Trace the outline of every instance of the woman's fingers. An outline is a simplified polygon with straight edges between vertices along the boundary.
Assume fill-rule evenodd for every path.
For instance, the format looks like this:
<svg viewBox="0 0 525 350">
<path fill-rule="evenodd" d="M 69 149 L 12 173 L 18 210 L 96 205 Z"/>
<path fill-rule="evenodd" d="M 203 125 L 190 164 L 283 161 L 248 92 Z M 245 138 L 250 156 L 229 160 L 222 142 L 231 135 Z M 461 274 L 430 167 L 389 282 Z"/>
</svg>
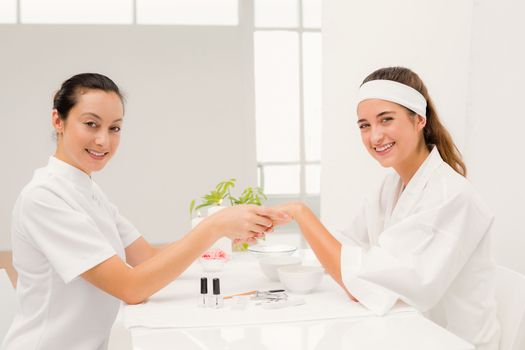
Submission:
<svg viewBox="0 0 525 350">
<path fill-rule="evenodd" d="M 286 212 L 273 208 L 266 207 L 260 206 L 261 207 L 256 207 L 255 210 L 256 214 L 262 216 L 266 217 L 273 221 L 282 220 L 286 220 L 290 218 L 290 217 Z"/>
</svg>

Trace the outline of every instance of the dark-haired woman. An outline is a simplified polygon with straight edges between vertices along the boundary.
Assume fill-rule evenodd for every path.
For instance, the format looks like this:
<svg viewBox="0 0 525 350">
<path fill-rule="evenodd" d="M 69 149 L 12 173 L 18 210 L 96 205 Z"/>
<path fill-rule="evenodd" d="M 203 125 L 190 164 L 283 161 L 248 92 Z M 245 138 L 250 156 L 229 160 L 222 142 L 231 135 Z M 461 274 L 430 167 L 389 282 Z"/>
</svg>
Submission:
<svg viewBox="0 0 525 350">
<path fill-rule="evenodd" d="M 173 280 L 216 240 L 225 235 L 231 238 L 250 238 L 266 231 L 273 226 L 272 218 L 284 218 L 285 214 L 273 209 L 250 206 L 237 206 L 225 209 L 209 217 L 178 241 L 161 250 L 152 247 L 129 221 L 124 218 L 91 178 L 91 174 L 102 169 L 117 151 L 124 116 L 123 99 L 116 84 L 104 75 L 87 73 L 74 76 L 63 83 L 55 96 L 52 114 L 52 124 L 57 134 L 57 148 L 46 167 L 36 170 L 33 178 L 20 194 L 13 211 L 12 232 L 13 263 L 18 273 L 17 293 L 20 301 L 20 308 L 4 340 L 2 349 L 11 350 L 105 349 L 112 324 L 116 316 L 121 300 L 131 304 L 140 303 Z"/>
<path fill-rule="evenodd" d="M 466 168 L 449 134 L 441 123 L 425 86 L 417 74 L 406 68 L 392 67 L 375 71 L 365 79 L 359 90 L 357 112 L 362 141 L 366 149 L 382 166 L 393 169 L 373 195 L 369 196 L 350 227 L 337 239 L 320 222 L 308 207 L 301 203 L 290 203 L 278 207 L 291 215 L 299 225 L 303 234 L 327 271 L 350 296 L 377 314 L 386 314 L 399 299 L 424 313 L 427 317 L 475 345 L 476 349 L 493 350 L 498 348 L 499 332 L 494 295 L 493 265 L 490 249 L 490 233 L 494 217 L 466 179 Z"/>
</svg>

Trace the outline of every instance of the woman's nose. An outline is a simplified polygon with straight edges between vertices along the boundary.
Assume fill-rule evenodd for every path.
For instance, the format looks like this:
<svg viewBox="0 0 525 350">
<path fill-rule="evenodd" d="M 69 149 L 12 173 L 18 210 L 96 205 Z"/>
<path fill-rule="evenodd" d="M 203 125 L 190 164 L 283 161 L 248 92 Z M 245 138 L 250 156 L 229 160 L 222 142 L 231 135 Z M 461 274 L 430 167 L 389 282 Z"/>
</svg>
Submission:
<svg viewBox="0 0 525 350">
<path fill-rule="evenodd" d="M 382 142 L 383 136 L 384 135 L 381 129 L 382 128 L 372 128 L 371 131 L 370 140 L 375 146 L 375 144 L 379 144 Z"/>
<path fill-rule="evenodd" d="M 107 132 L 101 131 L 96 134 L 95 141 L 96 144 L 101 146 L 105 146 L 107 142 L 109 134 L 108 136 Z"/>
</svg>

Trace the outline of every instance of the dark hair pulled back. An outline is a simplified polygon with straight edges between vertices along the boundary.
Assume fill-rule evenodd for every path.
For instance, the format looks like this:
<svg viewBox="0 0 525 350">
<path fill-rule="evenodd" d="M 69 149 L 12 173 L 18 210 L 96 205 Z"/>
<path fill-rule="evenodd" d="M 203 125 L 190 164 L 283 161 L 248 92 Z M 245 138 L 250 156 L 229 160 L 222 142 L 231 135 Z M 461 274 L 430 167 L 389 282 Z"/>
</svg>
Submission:
<svg viewBox="0 0 525 350">
<path fill-rule="evenodd" d="M 57 109 L 59 117 L 63 120 L 66 120 L 71 109 L 75 106 L 78 101 L 78 97 L 86 90 L 101 90 L 107 92 L 113 92 L 118 95 L 122 102 L 124 102 L 124 98 L 119 89 L 119 88 L 111 79 L 104 75 L 96 73 L 82 73 L 73 76 L 62 83 L 61 87 L 55 94 L 53 100 L 53 109 Z"/>
</svg>

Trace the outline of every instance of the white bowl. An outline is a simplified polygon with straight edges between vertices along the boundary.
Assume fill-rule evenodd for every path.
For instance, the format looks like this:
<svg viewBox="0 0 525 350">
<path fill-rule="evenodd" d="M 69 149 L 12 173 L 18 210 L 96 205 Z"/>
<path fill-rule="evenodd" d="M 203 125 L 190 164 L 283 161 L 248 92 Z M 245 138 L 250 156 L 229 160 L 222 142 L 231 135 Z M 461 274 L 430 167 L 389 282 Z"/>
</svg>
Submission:
<svg viewBox="0 0 525 350">
<path fill-rule="evenodd" d="M 201 265 L 201 266 L 205 272 L 218 272 L 223 270 L 226 260 L 222 259 L 206 259 L 200 258 L 199 261 Z"/>
<path fill-rule="evenodd" d="M 293 266 L 297 265 L 297 266 L 301 264 L 301 259 L 297 257 L 289 256 L 272 256 L 259 259 L 259 264 L 264 274 L 271 280 L 275 281 L 279 281 L 278 268 L 285 266 Z"/>
<path fill-rule="evenodd" d="M 310 266 L 286 266 L 278 268 L 279 279 L 286 289 L 294 293 L 306 294 L 311 292 L 319 286 L 324 274 L 324 270 L 322 267 Z"/>
<path fill-rule="evenodd" d="M 291 255 L 295 252 L 297 248 L 293 246 L 281 244 L 269 244 L 271 245 L 263 244 L 259 244 L 248 247 L 248 251 L 258 258 L 272 257 L 281 256 L 287 256 Z"/>
</svg>

